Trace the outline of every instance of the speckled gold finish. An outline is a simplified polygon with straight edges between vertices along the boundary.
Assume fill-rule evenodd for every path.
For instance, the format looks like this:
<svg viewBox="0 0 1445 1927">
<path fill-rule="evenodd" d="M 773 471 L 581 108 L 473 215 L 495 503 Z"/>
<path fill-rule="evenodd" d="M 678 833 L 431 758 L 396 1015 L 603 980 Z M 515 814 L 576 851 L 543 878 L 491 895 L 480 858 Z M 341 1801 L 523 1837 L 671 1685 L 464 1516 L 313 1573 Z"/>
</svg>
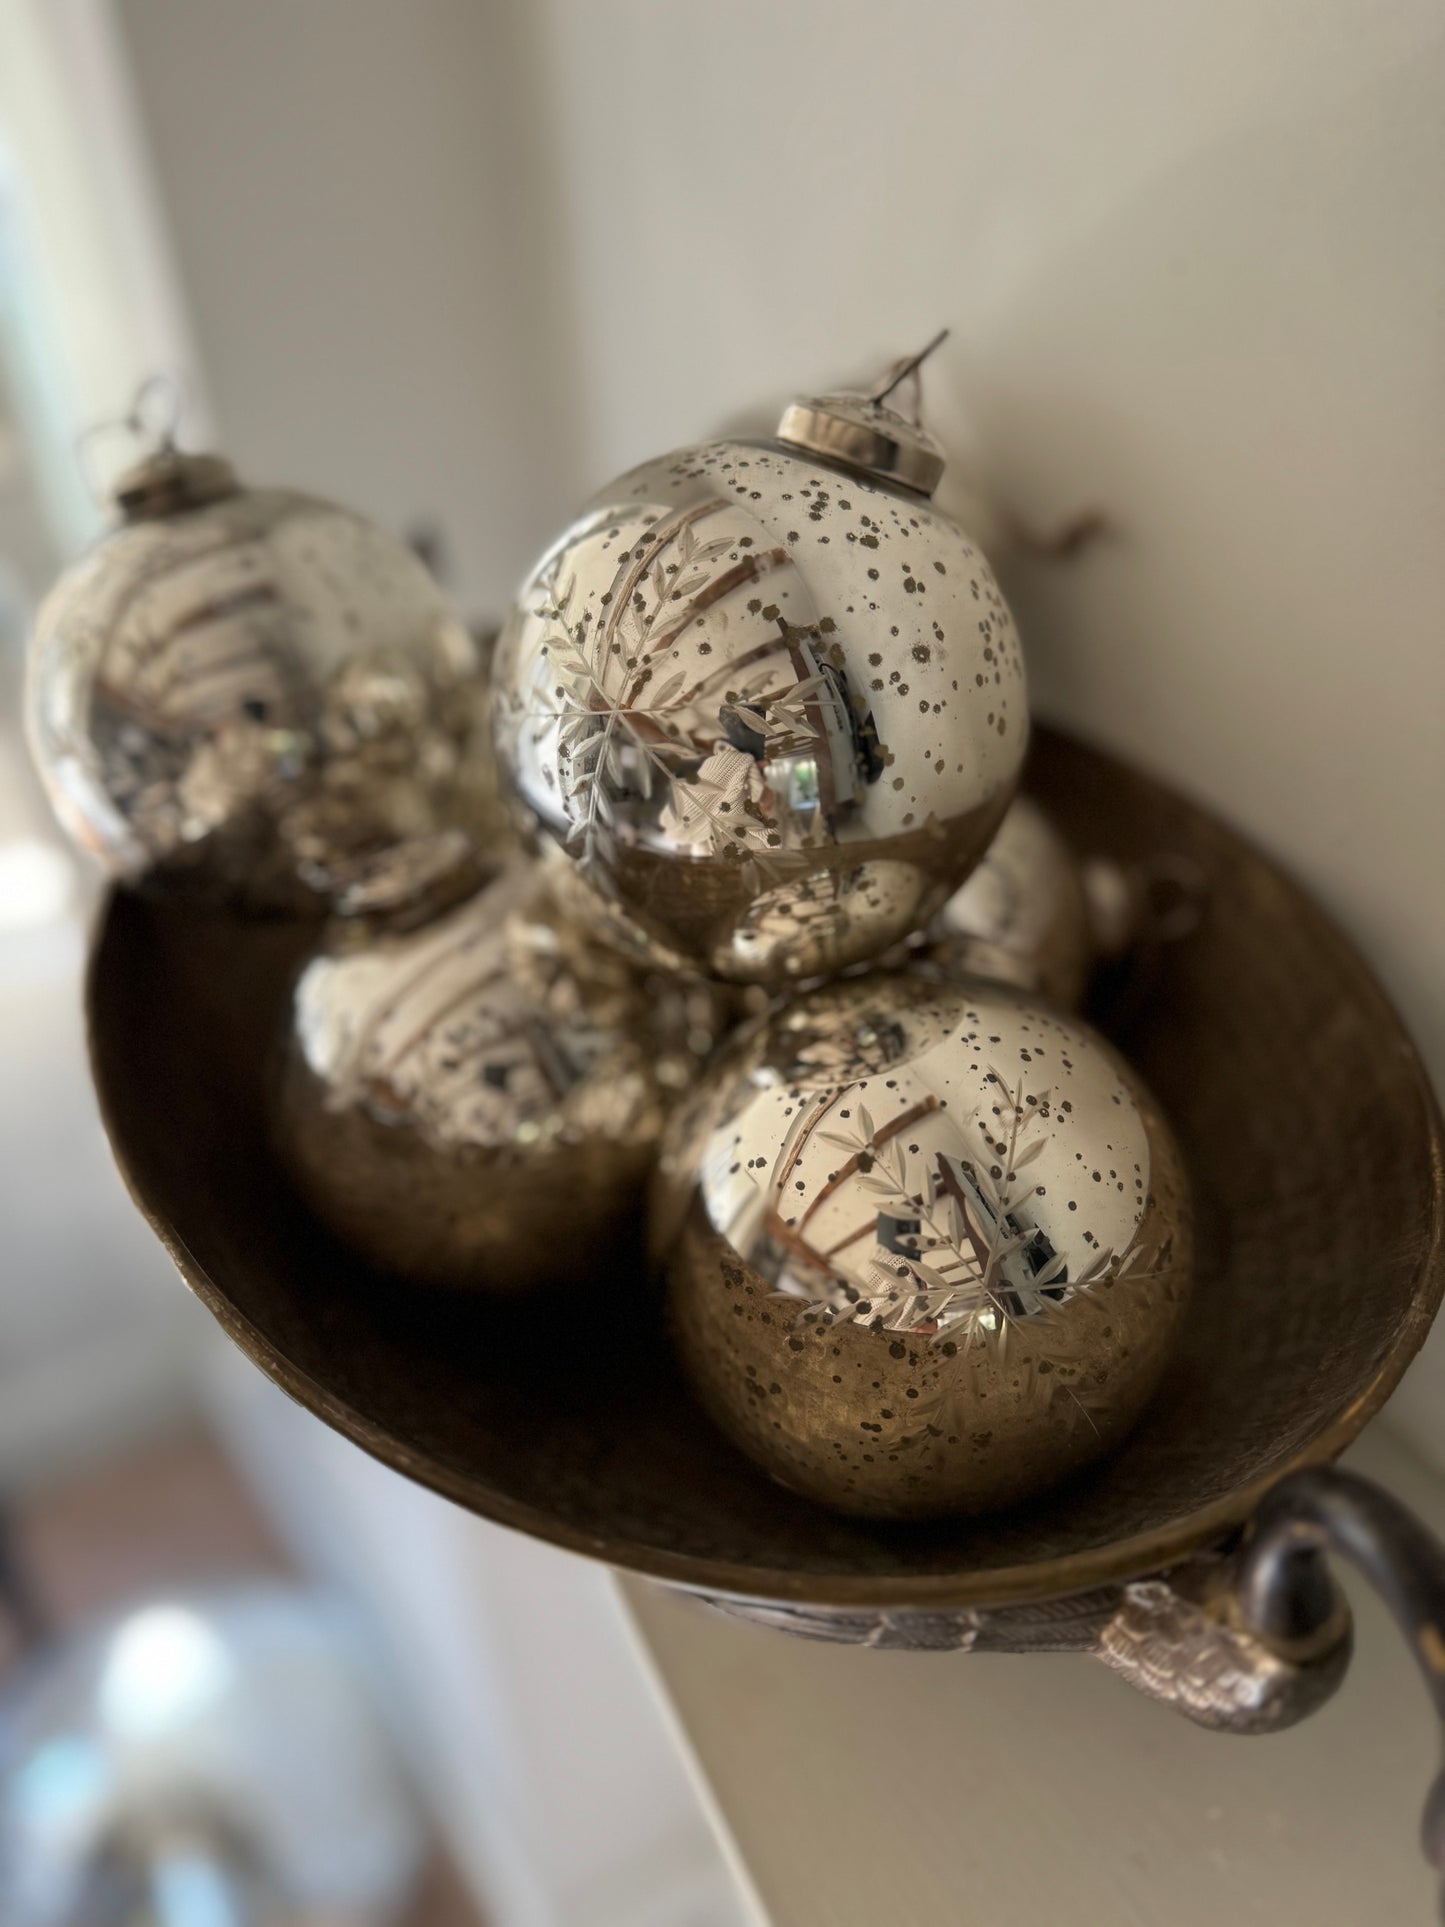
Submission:
<svg viewBox="0 0 1445 1927">
<path fill-rule="evenodd" d="M 919 954 L 951 974 L 980 977 L 1039 992 L 1065 1007 L 1075 1007 L 1086 989 L 1092 962 L 1090 919 L 1078 862 L 1042 807 L 1024 795 L 1013 801 L 982 861 L 937 916 Z"/>
<path fill-rule="evenodd" d="M 874 958 L 927 922 L 985 850 L 1016 785 L 1029 729 L 1023 669 L 1013 622 L 983 555 L 924 495 L 782 440 L 689 447 L 633 470 L 600 492 L 534 570 L 499 640 L 496 667 L 496 745 L 531 827 L 570 861 L 597 920 L 663 965 L 678 961 L 723 979 L 778 987 Z"/>
<path fill-rule="evenodd" d="M 854 1514 L 910 1518 L 991 1509 L 1023 1499 L 1086 1465 L 1123 1439 L 1157 1383 L 1185 1308 L 1192 1274 L 1190 1205 L 1181 1162 L 1165 1120 L 1118 1056 L 1088 1027 L 1001 985 L 944 983 L 907 974 L 864 978 L 815 992 L 779 1012 L 720 1061 L 666 1139 L 655 1197 L 654 1229 L 668 1272 L 673 1333 L 694 1386 L 725 1431 L 777 1479 L 809 1497 Z"/>
<path fill-rule="evenodd" d="M 32 646 L 28 701 L 32 745 L 56 810 L 69 834 L 123 881 L 268 912 L 373 912 L 476 883 L 474 856 L 499 830 L 477 648 L 420 562 L 402 544 L 345 508 L 291 491 L 243 489 L 217 459 L 162 452 L 122 480 L 122 525 L 63 577 L 41 609 Z"/>
<path fill-rule="evenodd" d="M 695 1078 L 720 1024 L 716 999 L 704 988 L 646 979 L 613 953 L 579 936 L 553 909 L 530 866 L 518 863 L 462 906 L 406 935 L 338 925 L 298 977 L 273 1129 L 282 1159 L 317 1216 L 370 1263 L 413 1281 L 470 1290 L 508 1290 L 541 1281 L 582 1281 L 607 1241 L 626 1236 L 667 1110 Z"/>
</svg>

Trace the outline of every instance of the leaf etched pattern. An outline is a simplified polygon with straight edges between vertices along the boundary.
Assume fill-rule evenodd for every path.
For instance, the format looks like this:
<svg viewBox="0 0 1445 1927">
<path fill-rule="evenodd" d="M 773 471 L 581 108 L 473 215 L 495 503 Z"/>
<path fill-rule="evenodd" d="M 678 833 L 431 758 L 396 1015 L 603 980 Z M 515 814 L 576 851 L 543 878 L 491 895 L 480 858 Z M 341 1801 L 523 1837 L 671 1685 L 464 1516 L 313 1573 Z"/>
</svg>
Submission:
<svg viewBox="0 0 1445 1927">
<path fill-rule="evenodd" d="M 817 740 L 816 710 L 827 682 L 810 659 L 809 638 L 796 634 L 777 616 L 778 635 L 716 669 L 665 669 L 669 654 L 694 622 L 726 626 L 725 598 L 786 557 L 740 551 L 735 534 L 708 535 L 705 524 L 720 505 L 711 502 L 648 526 L 636 540 L 600 610 L 578 612 L 576 577 L 564 573 L 561 559 L 542 580 L 533 615 L 543 628 L 540 649 L 545 668 L 531 718 L 538 735 L 554 728 L 571 847 L 586 868 L 604 874 L 617 841 L 619 804 L 662 798 L 659 823 L 666 836 L 706 853 L 763 863 L 781 841 L 767 775 L 770 761 L 803 753 Z M 775 658 L 748 673 L 748 656 Z M 729 734 L 716 734 L 719 717 Z"/>
<path fill-rule="evenodd" d="M 962 1348 L 986 1342 L 1006 1352 L 1012 1331 L 1027 1320 L 1033 1334 L 1048 1336 L 1041 1358 L 1045 1395 L 1066 1395 L 1079 1407 L 1080 1422 L 1089 1422 L 1088 1395 L 1075 1392 L 1059 1368 L 1087 1355 L 1092 1321 L 1076 1301 L 1095 1297 L 1092 1289 L 1108 1278 L 1142 1281 L 1169 1267 L 1172 1255 L 1167 1241 L 1154 1250 L 1134 1245 L 1121 1254 L 1101 1245 L 1080 1265 L 1050 1245 L 1026 1209 L 1034 1185 L 1028 1171 L 1049 1143 L 1053 1092 L 1028 1092 L 1021 1079 L 1012 1089 L 995 1069 L 986 1075 L 996 1104 L 976 1106 L 964 1129 L 979 1145 L 972 1158 L 920 1153 L 896 1126 L 880 1131 L 864 1105 L 854 1103 L 849 1124 L 816 1128 L 817 1140 L 846 1155 L 839 1179 L 851 1175 L 876 1207 L 876 1217 L 849 1241 L 872 1234 L 878 1249 L 865 1265 L 863 1291 L 826 1266 L 831 1253 L 806 1252 L 813 1261 L 804 1274 L 816 1289 L 799 1304 L 798 1273 L 779 1296 L 809 1325 L 851 1322 L 936 1343 L 947 1340 Z M 950 1414 L 920 1410 L 924 1428 L 946 1424 Z M 1039 1374 L 1040 1359 L 1026 1369 Z"/>
</svg>

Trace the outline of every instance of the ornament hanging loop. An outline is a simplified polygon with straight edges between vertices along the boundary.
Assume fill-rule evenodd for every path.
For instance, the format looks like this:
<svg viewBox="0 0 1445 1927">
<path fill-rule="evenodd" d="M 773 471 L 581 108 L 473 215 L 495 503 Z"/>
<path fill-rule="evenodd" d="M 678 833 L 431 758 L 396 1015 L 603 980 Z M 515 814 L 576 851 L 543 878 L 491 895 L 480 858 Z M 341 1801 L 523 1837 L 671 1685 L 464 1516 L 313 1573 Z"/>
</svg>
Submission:
<svg viewBox="0 0 1445 1927">
<path fill-rule="evenodd" d="M 923 428 L 919 416 L 921 398 L 917 377 L 922 364 L 948 337 L 950 330 L 944 327 L 919 351 L 891 364 L 876 387 L 866 393 L 855 390 L 797 400 L 784 411 L 777 430 L 778 439 L 877 480 L 931 497 L 945 466 L 943 450 Z M 885 405 L 885 400 L 912 376 L 914 380 L 914 401 L 911 416 Z"/>
<path fill-rule="evenodd" d="M 910 377 L 916 377 L 923 364 L 949 337 L 951 330 L 945 326 L 919 351 L 892 364 L 877 387 L 869 392 L 867 398 L 871 403 L 880 404 Z M 915 420 L 918 412 L 917 383 L 915 379 Z"/>
<path fill-rule="evenodd" d="M 180 381 L 166 373 L 148 376 L 138 387 L 126 414 L 94 423 L 77 438 L 75 453 L 87 486 L 97 503 L 118 513 L 124 522 L 161 518 L 213 502 L 235 492 L 238 485 L 234 469 L 227 460 L 215 455 L 182 452 L 174 440 L 184 410 Z M 123 432 L 140 452 L 103 484 L 94 469 L 93 450 L 99 438 Z"/>
<path fill-rule="evenodd" d="M 75 455 L 88 491 L 97 503 L 108 506 L 113 498 L 113 489 L 101 481 L 95 465 L 95 448 L 101 440 L 124 434 L 138 450 L 138 459 L 168 455 L 175 450 L 175 439 L 185 407 L 180 381 L 173 375 L 158 371 L 146 377 L 136 388 L 126 413 L 93 421 L 75 436 Z"/>
<path fill-rule="evenodd" d="M 179 379 L 168 372 L 156 372 L 144 379 L 136 389 L 129 412 L 122 423 L 149 452 L 167 452 L 175 448 L 175 439 L 184 411 L 184 397 Z"/>
</svg>

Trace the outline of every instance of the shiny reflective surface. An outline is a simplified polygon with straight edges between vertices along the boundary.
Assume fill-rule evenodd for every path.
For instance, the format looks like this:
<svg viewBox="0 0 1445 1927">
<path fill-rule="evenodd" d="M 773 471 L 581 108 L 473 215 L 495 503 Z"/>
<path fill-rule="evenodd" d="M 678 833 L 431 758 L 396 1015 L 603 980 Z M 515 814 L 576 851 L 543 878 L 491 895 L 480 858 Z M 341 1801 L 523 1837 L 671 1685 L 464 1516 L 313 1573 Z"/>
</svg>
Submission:
<svg viewBox="0 0 1445 1927">
<path fill-rule="evenodd" d="M 602 491 L 534 572 L 497 645 L 497 749 L 541 838 L 565 850 L 600 918 L 626 922 L 639 949 L 736 981 L 781 985 L 871 958 L 928 920 L 983 852 L 1016 784 L 1028 733 L 1024 676 L 1014 626 L 987 563 L 960 530 L 915 493 L 870 480 L 782 442 L 717 441 L 647 463 Z"/>
<path fill-rule="evenodd" d="M 299 977 L 274 1129 L 283 1159 L 311 1207 L 336 1234 L 376 1265 L 414 1280 L 471 1289 L 500 1289 L 579 1276 L 631 1217 L 666 1113 L 715 1041 L 718 1018 L 711 992 L 646 979 L 610 952 L 578 936 L 552 909 L 529 866 L 518 863 L 464 905 L 408 935 L 339 928 Z"/>
<path fill-rule="evenodd" d="M 1028 796 L 1015 799 L 980 864 L 939 913 L 922 953 L 951 973 L 975 975 L 1042 993 L 1064 1006 L 1075 1006 L 1086 988 L 1092 957 L 1090 917 L 1078 864 L 1045 812 Z"/>
<path fill-rule="evenodd" d="M 1156 1384 L 1185 1306 L 1191 1275 L 1191 1213 L 1180 1159 L 1163 1117 L 1114 1052 L 1085 1026 L 1005 988 L 977 983 L 957 987 L 907 975 L 869 977 L 816 992 L 783 1010 L 725 1057 L 668 1132 L 655 1199 L 655 1238 L 666 1257 L 674 1334 L 695 1387 L 726 1432 L 781 1483 L 845 1512 L 904 1517 L 986 1509 L 1026 1497 L 1087 1464 L 1124 1437 Z"/>
<path fill-rule="evenodd" d="M 32 744 L 58 814 L 70 835 L 121 879 L 266 910 L 377 910 L 472 875 L 472 849 L 495 834 L 499 813 L 490 782 L 478 650 L 419 561 L 399 542 L 344 508 L 290 491 L 233 489 L 172 513 L 173 497 L 152 488 L 137 494 L 134 515 L 62 579 L 41 610 L 31 653 L 29 704 Z"/>
<path fill-rule="evenodd" d="M 878 399 L 856 393 L 843 392 L 795 401 L 784 410 L 777 431 L 779 441 L 922 495 L 931 496 L 942 477 L 946 463 L 941 447 L 924 429 Z"/>
</svg>

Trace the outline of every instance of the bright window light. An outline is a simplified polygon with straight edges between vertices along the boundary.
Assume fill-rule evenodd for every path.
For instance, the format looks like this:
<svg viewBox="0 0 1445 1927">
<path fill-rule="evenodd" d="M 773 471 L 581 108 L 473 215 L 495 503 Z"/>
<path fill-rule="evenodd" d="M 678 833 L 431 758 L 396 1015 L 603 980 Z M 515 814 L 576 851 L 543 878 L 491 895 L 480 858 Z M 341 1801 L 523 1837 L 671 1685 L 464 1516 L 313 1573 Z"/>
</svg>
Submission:
<svg viewBox="0 0 1445 1927">
<path fill-rule="evenodd" d="M 112 1643 L 99 1687 L 99 1707 L 108 1726 L 117 1737 L 133 1740 L 157 1739 L 185 1725 L 212 1706 L 232 1681 L 232 1663 L 224 1644 L 203 1618 L 183 1607 L 163 1605 L 145 1609 L 120 1628 Z"/>
<path fill-rule="evenodd" d="M 69 907 L 74 881 L 72 866 L 64 853 L 36 838 L 20 838 L 0 844 L 0 932 L 34 928 L 58 921 Z"/>
</svg>

